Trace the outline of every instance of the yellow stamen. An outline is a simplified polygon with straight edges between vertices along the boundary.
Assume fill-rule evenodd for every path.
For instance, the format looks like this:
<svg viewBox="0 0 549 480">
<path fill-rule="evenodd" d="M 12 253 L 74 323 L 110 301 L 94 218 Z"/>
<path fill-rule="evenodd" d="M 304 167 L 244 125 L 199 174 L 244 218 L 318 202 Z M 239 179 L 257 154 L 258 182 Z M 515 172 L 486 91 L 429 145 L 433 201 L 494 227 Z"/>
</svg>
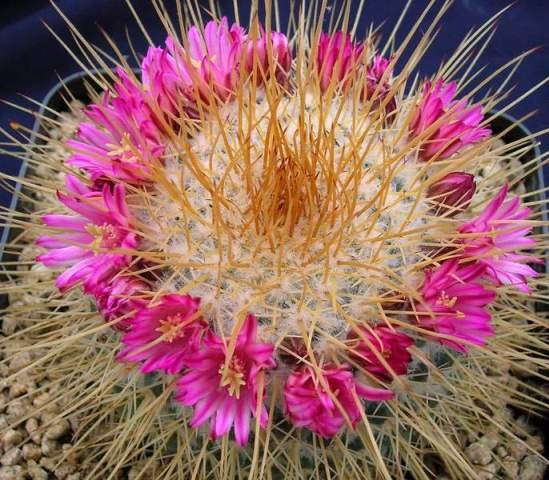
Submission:
<svg viewBox="0 0 549 480">
<path fill-rule="evenodd" d="M 218 372 L 221 376 L 221 386 L 227 388 L 228 394 L 235 397 L 238 399 L 240 396 L 240 388 L 247 384 L 244 378 L 244 374 L 242 371 L 244 367 L 237 357 L 233 356 L 228 366 L 222 365 L 221 366 Z"/>
<path fill-rule="evenodd" d="M 165 319 L 160 320 L 160 325 L 155 331 L 161 333 L 164 338 L 165 342 L 171 343 L 178 338 L 181 332 L 182 328 L 185 324 L 181 322 L 180 316 L 176 315 L 174 316 L 170 316 Z"/>
<path fill-rule="evenodd" d="M 109 150 L 106 155 L 110 157 L 119 156 L 122 161 L 133 162 L 137 161 L 138 159 L 135 151 L 135 147 L 133 146 L 128 133 L 124 133 L 121 140 L 119 145 L 111 144 L 107 144 L 106 146 Z"/>
<path fill-rule="evenodd" d="M 457 301 L 457 297 L 453 297 L 451 298 L 443 291 L 440 295 L 436 303 L 439 305 L 441 305 L 452 309 Z"/>
</svg>

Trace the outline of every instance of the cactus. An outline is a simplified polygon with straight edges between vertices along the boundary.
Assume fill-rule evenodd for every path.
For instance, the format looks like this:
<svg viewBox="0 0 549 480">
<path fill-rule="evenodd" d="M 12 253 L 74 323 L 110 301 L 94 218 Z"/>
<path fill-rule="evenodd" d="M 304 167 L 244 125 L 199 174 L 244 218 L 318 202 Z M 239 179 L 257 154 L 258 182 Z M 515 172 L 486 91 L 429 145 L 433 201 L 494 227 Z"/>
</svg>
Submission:
<svg viewBox="0 0 549 480">
<path fill-rule="evenodd" d="M 54 378 L 66 418 L 76 413 L 82 417 L 71 452 L 88 452 L 89 478 L 110 477 L 139 462 L 157 478 L 405 478 L 429 478 L 436 475 L 425 459 L 433 454 L 455 478 L 474 478 L 475 470 L 458 446 L 459 435 L 494 428 L 516 440 L 502 407 L 509 404 L 534 410 L 543 404 L 538 388 L 522 381 L 510 388 L 488 373 L 503 364 L 518 364 L 533 376 L 548 364 L 542 355 L 544 319 L 524 303 L 529 299 L 544 302 L 545 272 L 531 267 L 540 264 L 547 239 L 533 229 L 544 224 L 535 194 L 514 195 L 511 190 L 529 170 L 508 172 L 507 162 L 526 149 L 523 144 L 499 146 L 486 113 L 505 97 L 494 93 L 476 104 L 464 91 L 474 68 L 473 48 L 490 36 L 496 17 L 469 36 L 432 79 L 416 82 L 410 76 L 431 38 L 432 28 L 419 35 L 420 21 L 411 32 L 421 37 L 410 58 L 391 42 L 379 47 L 372 33 L 360 41 L 350 34 L 349 1 L 329 32 L 322 32 L 325 8 L 302 10 L 287 35 L 270 27 L 271 7 L 267 1 L 265 18 L 254 17 L 249 29 L 223 18 L 186 26 L 181 38 L 160 11 L 169 35 L 164 46 L 150 47 L 135 75 L 122 56 L 113 70 L 91 76 L 104 90 L 93 97 L 75 133 L 63 144 L 68 153 L 62 161 L 40 146 L 31 161 L 62 173 L 45 186 L 31 180 L 26 185 L 45 194 L 33 213 L 11 215 L 12 226 L 28 228 L 41 252 L 35 260 L 56 274 L 38 278 L 32 270 L 18 272 L 16 284 L 2 287 L 11 294 L 27 291 L 40 298 L 31 311 L 10 305 L 10 315 L 33 315 L 29 327 L 2 340 L 7 361 L 14 352 L 9 345 L 24 335 L 32 339 L 24 351 L 41 352 L 33 366 Z M 84 41 L 83 48 L 95 59 L 96 49 Z M 196 20 L 192 1 L 185 10 Z M 494 175 L 480 174 L 496 165 Z"/>
</svg>

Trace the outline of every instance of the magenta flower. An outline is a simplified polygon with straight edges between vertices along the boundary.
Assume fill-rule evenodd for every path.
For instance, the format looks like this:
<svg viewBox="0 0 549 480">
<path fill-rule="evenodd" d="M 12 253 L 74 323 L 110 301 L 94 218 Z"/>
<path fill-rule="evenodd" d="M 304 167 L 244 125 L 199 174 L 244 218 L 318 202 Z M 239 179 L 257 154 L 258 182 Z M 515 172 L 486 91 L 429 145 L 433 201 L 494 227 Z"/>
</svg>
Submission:
<svg viewBox="0 0 549 480">
<path fill-rule="evenodd" d="M 130 218 L 126 203 L 124 186 L 120 184 L 113 187 L 106 184 L 100 192 L 93 191 L 74 176 L 67 175 L 66 180 L 68 194 L 58 193 L 59 200 L 78 215 L 69 215 L 51 214 L 42 217 L 43 222 L 50 227 L 58 229 L 60 233 L 39 237 L 36 244 L 51 250 L 38 256 L 36 260 L 50 267 L 69 267 L 56 279 L 56 286 L 63 292 L 82 280 L 86 293 L 94 293 L 101 283 L 107 281 L 129 264 L 132 256 L 116 250 L 134 249 L 137 245 L 136 235 L 131 231 Z"/>
<path fill-rule="evenodd" d="M 366 79 L 368 83 L 369 90 L 373 92 L 374 89 L 381 83 L 383 78 L 386 74 L 389 69 L 390 65 L 390 60 L 386 58 L 381 55 L 375 55 L 373 59 L 371 64 L 367 68 L 366 75 Z M 388 82 L 389 78 L 386 77 L 384 84 Z M 389 73 L 387 73 L 387 77 L 388 77 Z"/>
<path fill-rule="evenodd" d="M 407 349 L 414 344 L 413 339 L 404 333 L 384 325 L 378 325 L 372 328 L 360 327 L 360 334 L 356 332 L 351 332 L 349 336 L 350 340 L 349 345 L 351 349 L 350 353 L 353 359 L 368 372 L 380 379 L 385 380 L 392 380 L 392 373 L 384 366 L 379 357 L 381 356 L 387 363 L 396 375 L 401 375 L 406 374 L 409 362 L 411 361 L 411 356 Z"/>
<path fill-rule="evenodd" d="M 286 36 L 280 32 L 272 31 L 267 34 L 262 28 L 259 39 L 255 40 L 249 40 L 247 45 L 246 60 L 245 65 L 248 72 L 252 72 L 255 66 L 257 73 L 257 80 L 258 84 L 262 83 L 264 78 L 266 78 L 270 75 L 271 69 L 270 64 L 273 63 L 273 70 L 276 78 L 280 83 L 284 82 L 291 67 L 292 61 L 291 51 L 288 44 L 288 40 Z M 269 50 L 271 53 L 271 58 L 269 55 Z"/>
<path fill-rule="evenodd" d="M 250 415 L 255 416 L 259 405 L 260 410 L 259 423 L 264 428 L 268 420 L 267 412 L 258 391 L 258 376 L 266 370 L 274 368 L 276 364 L 272 357 L 274 349 L 272 344 L 256 342 L 257 321 L 253 315 L 249 315 L 238 335 L 234 352 L 229 356 L 226 342 L 211 332 L 206 335 L 202 349 L 186 360 L 188 370 L 177 383 L 177 392 L 175 399 L 185 406 L 194 406 L 194 415 L 190 424 L 195 429 L 210 419 L 211 434 L 214 439 L 226 435 L 233 426 L 237 444 L 243 446 L 247 443 L 250 430 Z"/>
<path fill-rule="evenodd" d="M 448 260 L 435 269 L 426 271 L 423 285 L 421 290 L 422 302 L 418 302 L 415 306 L 417 320 L 420 326 L 431 331 L 446 335 L 452 338 L 436 338 L 440 343 L 446 345 L 455 350 L 466 353 L 469 348 L 469 344 L 482 345 L 486 344 L 486 339 L 495 333 L 491 324 L 491 316 L 485 307 L 495 299 L 495 293 L 488 290 L 477 281 L 484 273 L 485 267 L 477 263 L 462 267 L 458 266 L 458 260 Z"/>
<path fill-rule="evenodd" d="M 375 96 L 374 104 L 377 105 L 382 103 L 390 89 L 390 82 L 391 78 L 390 69 L 390 60 L 380 55 L 375 55 L 370 65 L 366 66 L 366 75 L 363 95 L 363 99 L 368 100 Z M 396 101 L 394 95 L 385 107 L 385 110 L 389 113 L 394 112 L 396 108 Z"/>
<path fill-rule="evenodd" d="M 100 284 L 94 293 L 98 309 L 105 320 L 109 322 L 119 319 L 121 319 L 111 326 L 115 329 L 126 332 L 130 329 L 131 323 L 131 314 L 145 307 L 147 302 L 143 297 L 143 293 L 148 291 L 147 284 L 134 275 L 118 275 L 111 280 Z"/>
<path fill-rule="evenodd" d="M 200 299 L 187 295 L 169 294 L 162 297 L 159 304 L 146 307 L 138 311 L 131 321 L 131 329 L 123 336 L 122 341 L 126 346 L 118 355 L 118 360 L 128 362 L 142 362 L 141 371 L 147 373 L 154 371 L 162 371 L 168 374 L 177 374 L 183 369 L 189 356 L 197 350 L 201 337 L 206 325 L 200 315 L 199 307 Z"/>
<path fill-rule="evenodd" d="M 352 42 L 351 36 L 343 32 L 339 31 L 333 34 L 327 34 L 323 32 L 320 35 L 316 57 L 316 67 L 320 77 L 320 87 L 322 91 L 326 91 L 333 80 L 337 83 L 344 81 L 357 66 L 360 60 L 365 45 Z"/>
<path fill-rule="evenodd" d="M 433 184 L 428 191 L 428 195 L 436 204 L 436 212 L 440 214 L 445 214 L 452 216 L 467 209 L 471 202 L 476 190 L 476 184 L 474 180 L 474 175 L 463 172 L 453 172 L 448 174 Z"/>
<path fill-rule="evenodd" d="M 477 142 L 491 135 L 490 129 L 480 127 L 483 117 L 482 109 L 480 105 L 469 106 L 465 101 L 458 101 L 454 100 L 457 88 L 456 82 L 445 83 L 440 79 L 434 85 L 430 82 L 425 83 L 420 101 L 410 125 L 410 130 L 414 136 L 418 136 L 422 134 L 436 123 L 438 127 L 424 139 L 421 146 L 420 157 L 424 160 L 428 160 L 434 157 L 441 159 L 449 157 L 464 147 Z"/>
<path fill-rule="evenodd" d="M 103 97 L 101 104 L 91 104 L 86 112 L 90 122 L 82 122 L 79 127 L 75 139 L 67 142 L 74 152 L 68 160 L 68 164 L 82 169 L 89 173 L 92 180 L 109 179 L 122 180 L 131 183 L 140 183 L 148 181 L 150 174 L 150 165 L 164 154 L 164 148 L 160 132 L 153 119 L 153 115 L 141 90 L 128 75 L 125 71 L 119 68 L 117 72 L 120 80 L 113 86 L 116 96 L 112 96 L 107 92 Z"/>
<path fill-rule="evenodd" d="M 195 63 L 201 66 L 195 71 L 198 82 L 196 86 L 203 96 L 209 99 L 211 89 L 224 102 L 235 90 L 236 83 L 239 79 L 239 64 L 243 46 L 246 39 L 245 29 L 234 23 L 229 29 L 227 18 L 223 17 L 219 22 L 211 21 L 206 24 L 203 37 L 198 28 L 193 26 L 188 30 L 189 58 L 182 58 L 190 70 Z"/>
<path fill-rule="evenodd" d="M 203 36 L 198 28 L 194 26 L 190 28 L 187 34 L 189 49 L 188 53 L 169 37 L 166 42 L 169 51 L 177 61 L 178 71 L 186 88 L 194 101 L 198 93 L 202 100 L 208 103 L 212 101 L 215 94 L 222 102 L 228 100 L 233 93 L 240 78 L 239 67 L 242 51 L 247 37 L 244 29 L 234 23 L 229 29 L 227 18 L 223 17 L 220 21 L 211 21 L 206 24 Z"/>
<path fill-rule="evenodd" d="M 338 433 L 346 422 L 353 428 L 361 417 L 361 408 L 354 396 L 372 401 L 380 401 L 392 399 L 394 395 L 393 391 L 368 386 L 355 381 L 353 374 L 349 365 L 344 364 L 340 367 L 325 364 L 320 371 L 321 378 L 317 377 L 315 370 L 309 366 L 302 367 L 292 372 L 285 383 L 283 395 L 285 413 L 296 427 L 305 427 L 323 437 L 328 438 Z"/>
<path fill-rule="evenodd" d="M 150 48 L 142 63 L 142 77 L 143 85 L 162 111 L 174 114 L 183 110 L 193 115 L 196 103 L 199 99 L 206 103 L 212 102 L 216 96 L 222 101 L 228 100 L 235 90 L 240 77 L 239 70 L 240 60 L 247 37 L 244 29 L 234 23 L 229 29 L 227 18 L 223 17 L 220 21 L 211 21 L 206 24 L 203 35 L 194 25 L 187 31 L 188 51 L 172 37 L 166 38 L 166 48 Z"/>
<path fill-rule="evenodd" d="M 179 74 L 181 66 L 178 66 L 176 61 L 166 48 L 158 47 L 149 47 L 148 51 L 141 64 L 142 82 L 146 92 L 157 106 L 159 111 L 167 115 L 173 115 L 185 108 L 192 84 L 191 79 L 183 74 Z M 173 39 L 168 43 L 173 46 Z"/>
<path fill-rule="evenodd" d="M 465 223 L 458 228 L 458 232 L 465 235 L 461 240 L 464 245 L 464 255 L 473 258 L 486 267 L 484 275 L 497 285 L 510 285 L 525 293 L 530 293 L 528 278 L 538 276 L 537 272 L 525 263 L 530 262 L 538 263 L 539 259 L 535 257 L 516 253 L 520 249 L 530 247 L 535 244 L 535 240 L 527 236 L 533 228 L 524 221 L 531 215 L 531 209 L 520 207 L 520 200 L 518 196 L 505 201 L 508 191 L 508 187 L 504 186 L 476 219 Z"/>
</svg>

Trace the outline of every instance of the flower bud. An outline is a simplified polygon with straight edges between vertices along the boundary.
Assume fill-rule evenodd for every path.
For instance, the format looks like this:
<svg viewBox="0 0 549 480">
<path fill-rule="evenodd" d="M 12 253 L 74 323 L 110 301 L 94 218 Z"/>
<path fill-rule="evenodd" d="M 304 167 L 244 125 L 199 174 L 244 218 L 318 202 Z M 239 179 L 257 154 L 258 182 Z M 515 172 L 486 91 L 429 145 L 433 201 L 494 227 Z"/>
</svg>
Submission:
<svg viewBox="0 0 549 480">
<path fill-rule="evenodd" d="M 476 190 L 476 185 L 473 174 L 461 172 L 452 172 L 447 175 L 429 187 L 428 195 L 436 204 L 436 210 L 438 214 L 454 215 L 466 209 L 469 205 Z"/>
<path fill-rule="evenodd" d="M 491 132 L 490 128 L 481 127 L 484 117 L 482 106 L 478 104 L 469 104 L 464 100 L 454 100 L 458 87 L 457 82 L 448 82 L 439 81 L 435 83 L 427 82 L 424 86 L 422 94 L 414 116 L 410 124 L 410 130 L 413 136 L 424 135 L 425 131 L 432 129 L 433 124 L 438 124 L 438 128 L 424 139 L 419 154 L 420 159 L 427 161 L 433 158 L 438 159 L 448 158 L 465 147 L 478 142 L 490 136 Z"/>
<path fill-rule="evenodd" d="M 352 42 L 352 38 L 349 34 L 342 32 L 336 32 L 332 34 L 321 33 L 319 40 L 316 56 L 316 64 L 320 78 L 320 83 L 321 91 L 326 91 L 333 79 L 336 83 L 342 82 L 348 77 L 349 73 L 355 69 L 361 57 L 364 45 Z"/>
<path fill-rule="evenodd" d="M 274 71 L 276 80 L 282 83 L 285 79 L 291 67 L 292 59 L 291 50 L 289 46 L 287 37 L 281 33 L 272 31 L 268 34 L 262 30 L 259 40 L 249 41 L 247 48 L 246 59 L 245 59 L 247 71 L 252 72 L 255 67 L 258 71 L 258 81 L 262 81 L 262 76 L 268 76 L 270 72 L 270 63 L 275 62 Z M 272 58 L 269 57 L 269 47 L 271 51 Z M 271 47 L 267 46 L 270 41 Z"/>
<path fill-rule="evenodd" d="M 409 362 L 411 361 L 411 356 L 407 349 L 413 345 L 413 339 L 397 329 L 390 328 L 384 325 L 379 325 L 369 328 L 359 327 L 360 333 L 356 331 L 350 332 L 348 336 L 351 357 L 363 368 L 371 374 L 380 379 L 388 380 L 392 379 L 393 373 L 397 375 L 406 375 Z M 386 365 L 380 361 L 380 356 L 385 359 Z M 388 370 L 386 364 L 390 367 L 392 371 Z"/>
</svg>

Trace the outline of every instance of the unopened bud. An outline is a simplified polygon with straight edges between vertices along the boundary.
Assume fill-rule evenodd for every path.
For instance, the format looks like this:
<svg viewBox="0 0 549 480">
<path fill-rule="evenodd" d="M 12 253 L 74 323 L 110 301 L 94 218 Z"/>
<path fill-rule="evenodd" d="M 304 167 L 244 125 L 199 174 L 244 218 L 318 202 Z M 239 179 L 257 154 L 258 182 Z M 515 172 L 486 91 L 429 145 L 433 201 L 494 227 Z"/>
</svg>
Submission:
<svg viewBox="0 0 549 480">
<path fill-rule="evenodd" d="M 473 174 L 461 172 L 452 172 L 435 183 L 429 188 L 428 195 L 436 204 L 436 211 L 440 214 L 454 215 L 466 209 L 469 205 L 476 190 L 476 185 Z"/>
</svg>

